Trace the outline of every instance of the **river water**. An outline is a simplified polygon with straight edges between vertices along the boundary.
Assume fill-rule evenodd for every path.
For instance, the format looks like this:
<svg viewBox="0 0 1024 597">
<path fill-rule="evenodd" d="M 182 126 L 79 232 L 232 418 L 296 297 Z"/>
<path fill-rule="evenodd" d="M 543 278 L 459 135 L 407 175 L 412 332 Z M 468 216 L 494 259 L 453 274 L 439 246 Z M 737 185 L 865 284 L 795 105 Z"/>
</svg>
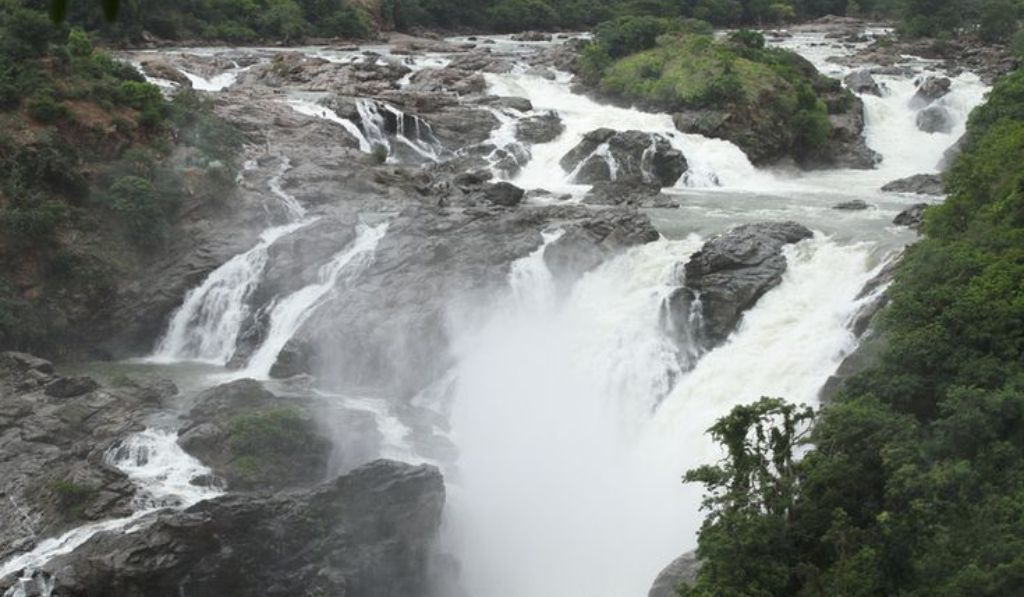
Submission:
<svg viewBox="0 0 1024 597">
<path fill-rule="evenodd" d="M 963 132 L 968 112 L 982 100 L 987 88 L 971 73 L 955 77 L 951 92 L 941 100 L 955 122 L 951 133 L 928 134 L 917 130 L 912 102 L 916 79 L 932 73 L 933 64 L 915 60 L 911 76 L 875 76 L 887 91 L 883 97 L 864 96 L 867 143 L 884 157 L 875 171 L 756 169 L 732 143 L 675 132 L 670 116 L 599 105 L 570 91 L 568 74 L 551 80 L 528 74 L 525 65 L 508 74 L 486 74 L 489 93 L 530 98 L 536 111 L 555 110 L 567 127 L 556 141 L 532 147 L 533 158 L 511 181 L 520 186 L 581 195 L 585 188 L 568 183 L 557 161 L 589 131 L 601 127 L 663 133 L 689 159 L 690 173 L 670 192 L 681 208 L 646 210 L 664 237 L 608 261 L 560 292 L 539 251 L 513 264 L 506 295 L 470 326 L 452 329 L 456 364 L 437 388 L 425 388 L 419 403 L 445 413 L 451 428 L 443 432 L 459 450 L 455 459 L 438 462 L 448 478 L 449 502 L 443 542 L 461 560 L 464 585 L 473 597 L 633 597 L 644 595 L 661 567 L 696 544 L 700 490 L 680 483 L 682 472 L 720 456 L 703 431 L 733 406 L 768 394 L 815 405 L 819 388 L 857 344 L 850 328 L 862 287 L 895 252 L 915 238 L 911 231 L 890 224 L 895 214 L 923 198 L 882 193 L 879 187 L 895 178 L 936 171 L 943 153 Z M 325 262 L 314 284 L 275 301 L 269 333 L 241 370 L 227 371 L 246 317 L 245 298 L 258 285 L 270 243 L 312 222 L 298 203 L 277 185 L 289 222 L 265 231 L 256 247 L 223 265 L 187 295 L 151 356 L 131 362 L 90 367 L 92 373 L 154 372 L 175 379 L 187 394 L 238 376 L 266 378 L 280 350 L 327 293 L 367 263 L 387 224 L 363 227 L 352 245 Z M 786 248 L 789 267 L 780 286 L 761 299 L 725 344 L 699 359 L 669 338 L 661 321 L 661 305 L 676 283 L 676 268 L 709 237 L 742 223 L 793 219 L 816 231 L 813 239 Z M 333 397 L 374 415 L 384 437 L 380 455 L 428 462 L 408 439 L 409 427 L 387 402 L 358 396 Z M 111 459 L 154 496 L 173 496 L 183 506 L 213 495 L 182 488 L 180 474 L 157 475 L 121 455 Z M 848 71 L 827 59 L 852 50 L 818 33 L 799 33 L 779 43 L 804 55 L 825 73 L 841 77 Z M 133 442 L 148 442 L 150 459 L 174 470 L 200 470 L 174 443 L 172 418 L 166 418 Z M 12 570 L 42 561 L 101 528 L 130 527 L 135 518 L 79 529 L 2 568 Z M 194 87 L 214 94 L 233 85 L 241 66 L 206 78 L 187 72 Z M 372 148 L 375 105 L 360 105 L 363 129 L 342 123 L 368 153 Z M 295 93 L 285 100 L 299 113 L 338 121 L 337 115 Z M 358 60 L 358 53 L 308 47 L 304 52 L 336 61 Z M 403 59 L 415 69 L 445 65 L 448 57 L 433 54 Z M 516 114 L 502 113 L 507 125 L 493 135 L 496 144 L 508 143 Z M 870 210 L 836 211 L 833 205 L 855 198 L 868 202 Z M 432 143 L 405 140 L 421 156 L 437 155 Z M 529 49 L 499 37 L 497 47 Z M 553 229 L 544 236 L 549 243 L 561 233 Z"/>
</svg>

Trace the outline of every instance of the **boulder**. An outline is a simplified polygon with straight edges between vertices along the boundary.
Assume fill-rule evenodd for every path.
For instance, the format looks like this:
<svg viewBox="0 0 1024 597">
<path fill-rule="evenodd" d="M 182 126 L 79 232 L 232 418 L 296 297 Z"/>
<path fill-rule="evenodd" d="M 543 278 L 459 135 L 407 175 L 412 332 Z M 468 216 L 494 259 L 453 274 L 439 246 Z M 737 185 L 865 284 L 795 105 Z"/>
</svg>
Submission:
<svg viewBox="0 0 1024 597">
<path fill-rule="evenodd" d="M 533 144 L 548 143 L 559 137 L 565 131 L 565 126 L 557 112 L 548 111 L 541 114 L 528 117 L 516 122 L 516 138 L 524 142 Z"/>
<path fill-rule="evenodd" d="M 918 203 L 902 211 L 894 218 L 893 223 L 897 225 L 909 227 L 917 231 L 921 230 L 924 224 L 925 211 L 930 205 L 926 203 Z"/>
<path fill-rule="evenodd" d="M 687 552 L 672 562 L 661 571 L 655 580 L 649 592 L 647 597 L 678 597 L 677 588 L 684 583 L 691 584 L 695 582 L 701 567 L 701 563 L 694 552 Z"/>
<path fill-rule="evenodd" d="M 928 133 L 950 133 L 953 127 L 952 118 L 949 112 L 945 107 L 937 105 L 931 105 L 918 112 L 915 120 L 917 128 L 922 131 Z"/>
<path fill-rule="evenodd" d="M 150 77 L 162 79 L 176 83 L 185 88 L 191 88 L 191 81 L 179 70 L 171 65 L 163 59 L 155 58 L 141 61 L 140 65 L 143 72 Z"/>
<path fill-rule="evenodd" d="M 321 435 L 312 416 L 301 401 L 280 399 L 254 380 L 242 379 L 215 387 L 200 393 L 179 432 L 179 443 L 185 451 L 191 454 L 208 466 L 225 481 L 230 490 L 253 490 L 311 485 L 323 479 L 327 471 L 327 462 L 331 452 L 331 443 Z"/>
<path fill-rule="evenodd" d="M 882 95 L 880 87 L 868 70 L 858 70 L 846 76 L 843 81 L 850 90 L 859 94 L 868 94 L 878 96 Z"/>
<path fill-rule="evenodd" d="M 813 232 L 796 222 L 780 222 L 742 225 L 710 240 L 697 252 L 693 254 L 685 265 L 685 282 L 669 298 L 669 310 L 675 328 L 684 331 L 686 342 L 692 342 L 697 350 L 709 350 L 725 341 L 736 327 L 743 313 L 750 308 L 767 292 L 779 284 L 787 267 L 783 246 L 813 237 Z M 698 321 L 694 329 L 691 325 L 691 321 Z"/>
<path fill-rule="evenodd" d="M 638 131 L 617 132 L 611 129 L 603 128 L 588 132 L 582 140 L 559 161 L 561 166 L 567 173 L 574 173 L 573 182 L 581 184 L 590 184 L 613 181 L 628 183 L 650 183 L 665 187 L 674 185 L 689 167 L 682 153 L 673 148 L 666 136 Z"/>
<path fill-rule="evenodd" d="M 865 210 L 871 207 L 864 201 L 858 199 L 839 203 L 833 206 L 833 209 L 847 211 L 854 211 Z"/>
<path fill-rule="evenodd" d="M 528 31 L 523 33 L 514 34 L 510 37 L 514 41 L 537 42 L 545 42 L 553 40 L 551 34 L 537 31 Z"/>
<path fill-rule="evenodd" d="M 97 389 L 99 385 L 96 381 L 89 377 L 83 376 L 75 376 L 71 377 L 59 377 L 53 381 L 47 384 L 44 391 L 49 396 L 60 398 L 70 398 L 83 395 Z"/>
<path fill-rule="evenodd" d="M 942 195 L 945 193 L 943 180 L 941 176 L 936 174 L 919 174 L 908 177 L 892 181 L 883 186 L 881 190 L 885 192 L 932 195 Z"/>
<path fill-rule="evenodd" d="M 521 202 L 525 194 L 524 190 L 508 182 L 501 181 L 491 184 L 484 192 L 484 199 L 489 203 L 500 206 L 507 207 L 515 207 Z"/>
<path fill-rule="evenodd" d="M 229 495 L 202 502 L 184 511 L 156 513 L 141 521 L 142 529 L 132 533 L 100 532 L 75 549 L 48 562 L 43 571 L 54 585 L 53 594 L 68 597 L 182 595 L 209 597 L 225 595 L 330 595 L 354 597 L 441 597 L 437 573 L 454 567 L 436 547 L 445 498 L 443 479 L 436 468 L 377 460 L 331 482 L 306 491 L 269 496 Z"/>
<path fill-rule="evenodd" d="M 950 90 L 952 81 L 949 78 L 929 76 L 920 83 L 916 92 L 911 101 L 912 106 L 917 107 L 927 105 L 940 98 L 946 95 Z"/>
<path fill-rule="evenodd" d="M 496 102 L 501 107 L 522 112 L 528 112 L 534 109 L 532 103 L 529 99 L 520 97 L 499 97 Z"/>
</svg>

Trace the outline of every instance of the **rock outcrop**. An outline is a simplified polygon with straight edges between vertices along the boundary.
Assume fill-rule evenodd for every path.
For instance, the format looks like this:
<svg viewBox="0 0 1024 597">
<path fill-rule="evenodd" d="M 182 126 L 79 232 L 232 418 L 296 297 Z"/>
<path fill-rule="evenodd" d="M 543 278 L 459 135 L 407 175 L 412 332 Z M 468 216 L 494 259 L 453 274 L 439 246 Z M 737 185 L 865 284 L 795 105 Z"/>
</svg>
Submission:
<svg viewBox="0 0 1024 597">
<path fill-rule="evenodd" d="M 647 597 L 678 597 L 677 589 L 682 584 L 695 582 L 701 567 L 701 563 L 694 552 L 687 552 L 682 555 L 672 562 L 661 571 L 655 580 L 649 592 Z"/>
<path fill-rule="evenodd" d="M 686 171 L 688 167 L 686 160 L 681 152 L 673 148 L 667 138 L 659 134 L 636 131 L 617 132 L 603 127 L 587 133 L 581 142 L 560 160 L 561 167 L 568 173 L 574 173 L 573 182 L 584 184 L 614 181 L 618 182 L 658 184 L 663 187 L 673 186 Z"/>
<path fill-rule="evenodd" d="M 563 133 L 565 128 L 560 116 L 555 112 L 549 111 L 541 114 L 528 117 L 517 122 L 516 127 L 516 138 L 524 142 L 534 144 L 551 142 Z"/>
<path fill-rule="evenodd" d="M 72 552 L 49 561 L 43 572 L 54 584 L 54 594 L 69 597 L 108 595 L 135 597 L 184 594 L 199 597 L 234 595 L 330 595 L 352 597 L 446 597 L 434 588 L 453 564 L 439 554 L 435 545 L 445 499 L 443 479 L 436 468 L 377 460 L 322 486 L 303 492 L 270 496 L 228 495 L 200 503 L 182 512 L 163 512 L 150 516 L 138 532 L 99 533 Z"/>
<path fill-rule="evenodd" d="M 906 226 L 916 231 L 920 232 L 924 226 L 925 216 L 925 211 L 930 205 L 926 203 L 918 203 L 902 211 L 894 218 L 893 223 L 902 226 Z"/>
<path fill-rule="evenodd" d="M 796 222 L 780 222 L 742 225 L 710 240 L 685 263 L 685 283 L 669 298 L 669 310 L 676 329 L 685 330 L 688 335 L 686 341 L 695 343 L 699 350 L 708 350 L 724 342 L 736 327 L 743 313 L 750 308 L 767 292 L 779 284 L 787 267 L 783 246 L 813 237 L 813 232 Z M 694 319 L 699 322 L 697 329 L 691 329 L 690 321 Z M 694 309 L 699 309 L 699 317 L 691 318 Z"/>
<path fill-rule="evenodd" d="M 946 77 L 939 77 L 929 76 L 920 83 L 911 101 L 912 105 L 916 107 L 925 106 L 944 96 L 949 93 L 952 83 L 950 79 Z"/>
<path fill-rule="evenodd" d="M 0 455 L 0 497 L 4 505 L 0 509 L 0 562 L 13 554 L 32 549 L 40 539 L 58 534 L 86 522 L 129 515 L 136 489 L 123 473 L 107 462 L 108 451 L 121 439 L 144 428 L 141 419 L 177 391 L 173 384 L 166 382 L 148 383 L 126 382 L 117 388 L 104 388 L 89 377 L 64 377 L 57 374 L 50 362 L 24 353 L 0 352 Z"/>
<path fill-rule="evenodd" d="M 949 112 L 945 107 L 938 105 L 930 105 L 917 113 L 915 120 L 916 125 L 919 130 L 928 133 L 948 133 L 952 131 L 953 125 L 952 118 Z"/>
<path fill-rule="evenodd" d="M 305 401 L 279 398 L 265 389 L 258 381 L 242 379 L 215 387 L 199 393 L 179 432 L 179 443 L 183 449 L 211 468 L 217 476 L 224 480 L 229 490 L 272 489 L 316 484 L 326 478 L 328 461 L 332 449 L 331 442 L 321 435 Z"/>
<path fill-rule="evenodd" d="M 868 94 L 878 96 L 882 96 L 881 89 L 870 72 L 866 70 L 858 70 L 846 76 L 843 80 L 845 84 L 850 90 L 860 94 Z"/>
<path fill-rule="evenodd" d="M 941 175 L 931 174 L 919 174 L 889 182 L 880 189 L 885 192 L 914 194 L 935 195 L 937 196 L 945 194 L 944 184 Z"/>
</svg>

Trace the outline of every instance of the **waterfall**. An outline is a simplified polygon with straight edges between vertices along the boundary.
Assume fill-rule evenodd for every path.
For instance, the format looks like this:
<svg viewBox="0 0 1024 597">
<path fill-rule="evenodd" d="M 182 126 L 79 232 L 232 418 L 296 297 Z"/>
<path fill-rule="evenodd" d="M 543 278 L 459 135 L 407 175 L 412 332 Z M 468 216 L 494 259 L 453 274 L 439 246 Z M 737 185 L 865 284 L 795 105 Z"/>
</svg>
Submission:
<svg viewBox="0 0 1024 597">
<path fill-rule="evenodd" d="M 436 138 L 429 123 L 414 115 L 405 113 L 396 107 L 380 100 L 358 99 L 356 105 L 360 120 L 360 125 L 371 145 L 384 147 L 390 156 L 394 156 L 395 150 L 393 142 L 397 142 L 410 149 L 417 155 L 429 161 L 439 161 L 444 153 L 444 148 Z"/>
<path fill-rule="evenodd" d="M 242 375 L 247 377 L 264 378 L 268 376 L 281 351 L 299 328 L 320 304 L 322 299 L 336 287 L 343 273 L 347 280 L 352 280 L 372 261 L 374 250 L 386 231 L 388 225 L 384 223 L 373 227 L 362 225 L 352 245 L 338 253 L 327 263 L 320 268 L 317 281 L 277 301 L 270 313 L 270 325 L 266 338 L 250 359 Z"/>
<path fill-rule="evenodd" d="M 163 507 L 185 508 L 221 493 L 219 489 L 194 485 L 191 480 L 211 475 L 212 471 L 179 448 L 176 433 L 157 429 L 147 429 L 115 445 L 106 455 L 106 461 L 124 472 L 141 491 L 135 502 L 136 510 L 130 517 L 98 521 L 77 527 L 61 535 L 39 542 L 33 550 L 13 557 L 0 565 L 0 578 L 19 571 L 23 574 L 20 582 L 5 593 L 4 597 L 26 597 L 30 595 L 49 595 L 44 590 L 52 590 L 52 578 L 37 574 L 38 569 L 53 558 L 70 553 L 98 533 L 114 531 L 128 533 L 138 530 L 143 517 Z"/>
<path fill-rule="evenodd" d="M 306 115 L 324 119 L 340 125 L 358 141 L 360 151 L 366 153 L 370 153 L 373 148 L 370 141 L 359 127 L 350 120 L 339 117 L 336 112 L 324 106 L 306 100 L 290 99 L 285 103 L 290 107 L 297 112 Z"/>
<path fill-rule="evenodd" d="M 726 345 L 704 356 L 692 371 L 684 372 L 688 351 L 666 336 L 658 317 L 660 305 L 676 286 L 676 267 L 701 245 L 700 238 L 656 242 L 627 252 L 580 279 L 562 302 L 553 298 L 553 280 L 536 253 L 518 262 L 511 272 L 509 295 L 482 329 L 458 334 L 453 437 L 460 449 L 452 497 L 453 539 L 463 560 L 468 590 L 479 597 L 563 597 L 569 595 L 621 597 L 644 594 L 660 567 L 694 545 L 700 489 L 680 484 L 682 471 L 714 459 L 718 453 L 703 430 L 732 406 L 768 394 L 812 403 L 820 386 L 856 342 L 846 326 L 860 303 L 853 298 L 874 273 L 867 263 L 872 249 L 868 244 L 841 246 L 821 236 L 786 250 L 791 265 L 780 286 L 761 299 Z"/>
<path fill-rule="evenodd" d="M 253 248 L 234 257 L 215 270 L 198 286 L 187 293 L 182 305 L 171 318 L 167 330 L 150 359 L 155 362 L 170 362 L 189 360 L 221 365 L 227 364 L 235 353 L 236 343 L 242 325 L 249 313 L 248 298 L 258 285 L 269 256 L 269 247 L 278 239 L 304 226 L 308 222 L 298 222 L 268 229 L 261 234 L 257 243 Z"/>
</svg>

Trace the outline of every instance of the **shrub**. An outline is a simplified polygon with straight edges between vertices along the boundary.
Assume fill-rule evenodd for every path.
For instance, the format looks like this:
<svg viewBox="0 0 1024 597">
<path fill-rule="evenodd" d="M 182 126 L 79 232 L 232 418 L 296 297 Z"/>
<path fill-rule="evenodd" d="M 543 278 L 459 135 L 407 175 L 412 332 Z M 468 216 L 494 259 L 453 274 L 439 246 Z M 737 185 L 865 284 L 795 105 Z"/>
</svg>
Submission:
<svg viewBox="0 0 1024 597">
<path fill-rule="evenodd" d="M 78 57 L 86 57 L 93 53 L 94 47 L 90 36 L 79 28 L 75 28 L 70 31 L 66 45 L 67 49 L 71 56 Z"/>
<path fill-rule="evenodd" d="M 10 206 L 0 209 L 0 225 L 6 236 L 18 242 L 36 244 L 52 240 L 55 236 L 57 230 L 66 215 L 66 208 L 62 203 L 55 201 L 39 201 L 34 205 Z"/>
<path fill-rule="evenodd" d="M 594 39 L 610 57 L 617 58 L 655 47 L 659 36 L 670 30 L 672 22 L 667 19 L 647 16 L 629 16 L 602 23 L 595 29 Z"/>
<path fill-rule="evenodd" d="M 30 116 L 41 123 L 51 124 L 69 117 L 69 111 L 63 104 L 58 102 L 51 93 L 44 90 L 40 90 L 28 100 L 27 109 Z"/>
<path fill-rule="evenodd" d="M 97 488 L 67 480 L 58 480 L 50 484 L 50 489 L 55 497 L 57 505 L 60 510 L 77 518 L 84 518 L 84 506 L 97 495 Z"/>
<path fill-rule="evenodd" d="M 288 408 L 279 408 L 267 411 L 257 412 L 237 416 L 229 422 L 227 443 L 231 454 L 231 465 L 235 473 L 244 483 L 252 485 L 278 485 L 287 484 L 293 480 L 307 480 L 310 471 L 322 466 L 324 457 L 330 445 L 316 432 L 312 423 L 295 410 Z"/>
<path fill-rule="evenodd" d="M 528 29 L 546 30 L 556 27 L 559 22 L 559 18 L 552 6 L 543 0 L 501 0 L 488 11 L 488 19 L 495 30 L 505 32 L 513 32 Z"/>
<path fill-rule="evenodd" d="M 765 41 L 764 37 L 761 33 L 754 31 L 744 29 L 734 32 L 729 35 L 729 40 L 736 44 L 750 49 L 761 50 L 765 48 Z"/>
<path fill-rule="evenodd" d="M 149 180 L 135 176 L 123 176 L 115 181 L 109 188 L 107 202 L 109 206 L 120 218 L 126 227 L 130 238 L 144 246 L 152 246 L 161 243 L 165 238 L 172 210 L 166 201 L 158 194 Z"/>
</svg>

